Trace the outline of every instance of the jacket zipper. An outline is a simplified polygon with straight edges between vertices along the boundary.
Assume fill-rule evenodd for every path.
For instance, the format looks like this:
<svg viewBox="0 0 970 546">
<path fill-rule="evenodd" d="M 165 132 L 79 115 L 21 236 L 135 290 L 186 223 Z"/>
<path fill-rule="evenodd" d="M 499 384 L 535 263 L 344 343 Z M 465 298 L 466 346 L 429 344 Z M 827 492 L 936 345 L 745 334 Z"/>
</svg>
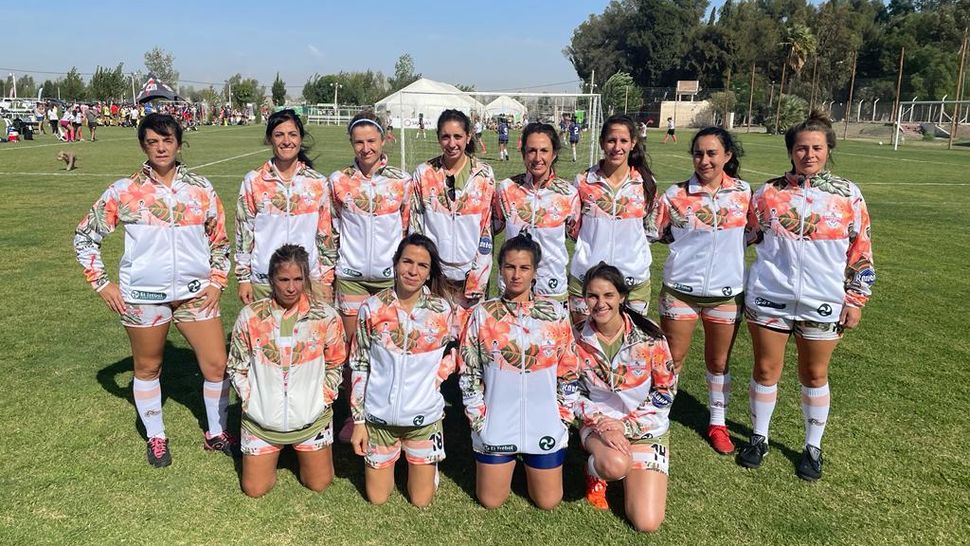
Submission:
<svg viewBox="0 0 970 546">
<path fill-rule="evenodd" d="M 394 376 L 392 380 L 392 386 L 397 390 L 393 418 L 393 423 L 400 423 L 400 411 L 403 387 L 402 381 L 405 371 L 405 365 L 408 359 L 409 352 L 408 341 L 410 337 L 411 326 L 409 313 L 404 325 L 403 355 L 400 364 L 395 364 Z M 403 310 L 399 309 L 397 311 L 399 316 Z"/>
<path fill-rule="evenodd" d="M 176 296 L 177 292 L 177 284 L 176 286 L 177 275 L 178 259 L 176 245 L 176 227 L 174 215 L 174 207 L 172 204 L 176 199 L 175 193 L 172 187 L 166 187 L 170 195 L 170 199 L 165 200 L 168 207 L 170 218 L 170 236 L 172 251 L 172 271 L 171 276 L 172 294 L 173 300 Z M 174 186 L 175 180 L 173 179 L 172 185 Z"/>
<path fill-rule="evenodd" d="M 713 222 L 713 230 L 711 248 L 709 255 L 709 265 L 706 277 L 705 277 L 702 295 L 706 296 L 709 295 L 711 277 L 717 248 L 718 218 L 718 202 L 717 198 L 720 188 L 719 187 L 715 192 L 713 196 L 709 195 L 706 197 L 710 197 L 712 202 Z"/>
<path fill-rule="evenodd" d="M 797 264 L 795 269 L 797 277 L 797 284 L 793 306 L 793 313 L 792 318 L 798 317 L 798 307 L 800 303 L 803 284 L 803 275 L 802 266 L 804 247 L 804 233 L 806 210 L 809 206 L 807 186 L 808 187 L 809 182 L 806 178 L 805 183 L 805 187 L 801 188 L 802 204 L 803 206 L 800 215 L 800 227 L 798 243 Z"/>
<path fill-rule="evenodd" d="M 528 421 L 526 397 L 526 380 L 525 357 L 525 347 L 520 354 L 520 367 L 521 371 L 520 376 L 520 419 L 519 442 L 519 447 L 526 445 L 526 429 Z M 516 322 L 521 323 L 521 313 L 519 304 L 516 302 Z"/>
</svg>

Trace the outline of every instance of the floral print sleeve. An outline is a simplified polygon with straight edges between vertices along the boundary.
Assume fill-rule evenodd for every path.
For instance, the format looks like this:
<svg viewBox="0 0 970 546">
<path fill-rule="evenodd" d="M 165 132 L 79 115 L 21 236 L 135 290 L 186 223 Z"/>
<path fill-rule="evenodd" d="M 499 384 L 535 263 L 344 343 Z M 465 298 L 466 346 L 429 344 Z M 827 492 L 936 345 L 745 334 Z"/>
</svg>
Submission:
<svg viewBox="0 0 970 546">
<path fill-rule="evenodd" d="M 669 413 L 677 388 L 672 359 L 666 340 L 661 339 L 652 343 L 644 344 L 637 348 L 642 352 L 637 358 L 642 358 L 650 369 L 651 383 L 649 397 L 645 400 L 632 412 L 622 419 L 625 433 L 628 438 L 641 438 L 648 431 L 643 428 L 658 417 L 666 418 Z M 654 415 L 654 419 L 647 418 Z"/>
<path fill-rule="evenodd" d="M 484 425 L 486 410 L 484 399 L 483 370 L 484 372 L 483 349 L 479 337 L 479 331 L 485 321 L 486 313 L 483 307 L 480 305 L 475 307 L 461 340 L 459 352 L 459 382 L 466 414 L 472 430 L 481 431 Z"/>
<path fill-rule="evenodd" d="M 98 292 L 107 285 L 109 281 L 102 259 L 100 249 L 103 238 L 115 230 L 119 222 L 119 200 L 114 184 L 102 194 L 76 228 L 74 243 L 78 262 L 84 267 L 85 278 Z"/>
<path fill-rule="evenodd" d="M 254 229 L 257 210 L 253 194 L 250 188 L 249 178 L 254 174 L 251 172 L 242 182 L 237 200 L 235 237 L 236 241 L 236 258 L 235 275 L 238 283 L 246 283 L 251 281 L 251 258 L 255 244 Z"/>
<path fill-rule="evenodd" d="M 250 385 L 248 381 L 248 375 L 250 367 L 250 358 L 253 348 L 249 334 L 248 323 L 251 313 L 245 307 L 237 319 L 231 334 L 229 352 L 227 364 L 227 373 L 242 403 L 244 413 L 250 397 Z"/>
<path fill-rule="evenodd" d="M 324 178 L 321 183 L 325 186 L 318 216 L 318 222 L 315 242 L 317 247 L 322 275 L 321 280 L 325 286 L 332 287 L 334 283 L 336 262 L 338 258 L 333 218 L 333 208 L 331 204 L 328 179 Z"/>
<path fill-rule="evenodd" d="M 342 322 L 338 317 L 332 317 L 328 322 L 322 322 L 317 334 L 317 338 L 324 340 L 324 348 L 323 353 L 325 364 L 324 401 L 329 407 L 338 397 L 339 388 L 343 381 L 343 370 L 344 364 L 347 359 L 346 336 Z"/>
<path fill-rule="evenodd" d="M 369 355 L 372 341 L 368 318 L 370 314 L 369 301 L 360 306 L 357 321 L 356 334 L 353 339 L 351 345 L 349 364 L 351 371 L 350 406 L 353 420 L 357 424 L 365 422 L 364 407 L 367 380 L 370 372 L 370 359 Z"/>
<path fill-rule="evenodd" d="M 847 253 L 847 266 L 845 272 L 845 285 L 846 289 L 845 304 L 854 307 L 861 308 L 866 304 L 871 293 L 871 287 L 875 281 L 871 240 L 871 226 L 870 219 L 866 204 L 861 194 L 857 194 L 852 203 L 853 220 L 849 227 L 849 245 Z"/>
<path fill-rule="evenodd" d="M 208 188 L 211 194 L 205 224 L 205 232 L 209 241 L 210 259 L 210 282 L 223 290 L 228 286 L 228 276 L 230 265 L 229 257 L 230 245 L 225 224 L 225 214 L 221 200 L 211 184 Z"/>
<path fill-rule="evenodd" d="M 565 350 L 561 356 L 557 368 L 558 384 L 557 397 L 561 419 L 567 427 L 572 423 L 577 406 L 580 400 L 579 381 L 579 365 L 580 361 L 577 351 L 576 344 L 573 338 L 567 317 L 563 322 L 563 326 L 570 330 L 570 339 Z"/>
<path fill-rule="evenodd" d="M 671 219 L 669 202 L 666 193 L 657 199 L 655 205 L 649 216 L 648 225 L 648 237 L 651 242 L 657 242 L 667 244 L 672 242 L 670 227 L 670 223 Z"/>
</svg>

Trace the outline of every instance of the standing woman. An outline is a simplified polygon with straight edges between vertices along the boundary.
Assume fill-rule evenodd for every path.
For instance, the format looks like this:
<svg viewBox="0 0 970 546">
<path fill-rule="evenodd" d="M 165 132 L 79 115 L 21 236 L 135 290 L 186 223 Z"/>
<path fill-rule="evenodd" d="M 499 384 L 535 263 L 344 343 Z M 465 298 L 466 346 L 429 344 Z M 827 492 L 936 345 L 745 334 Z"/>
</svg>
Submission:
<svg viewBox="0 0 970 546">
<path fill-rule="evenodd" d="M 321 492 L 332 482 L 334 474 L 331 445 L 333 440 L 332 405 L 342 379 L 342 368 L 346 355 L 343 326 L 336 311 L 327 303 L 310 297 L 310 256 L 302 246 L 284 243 L 269 258 L 268 271 L 270 296 L 247 304 L 240 313 L 232 332 L 228 368 L 230 377 L 242 404 L 242 489 L 248 496 L 259 497 L 270 491 L 276 483 L 276 469 L 280 451 L 284 445 L 292 445 L 297 455 L 300 481 L 310 490 Z"/>
<path fill-rule="evenodd" d="M 543 123 L 531 123 L 523 129 L 521 153 L 527 172 L 503 180 L 497 185 L 493 225 L 496 233 L 506 230 L 508 239 L 527 231 L 533 240 L 539 244 L 543 258 L 536 271 L 534 292 L 565 304 L 567 298 L 567 283 L 566 268 L 569 257 L 566 246 L 567 232 L 573 228 L 579 217 L 579 200 L 576 188 L 566 181 L 556 176 L 554 169 L 561 147 L 559 136 L 552 125 Z"/>
<path fill-rule="evenodd" d="M 510 159 L 507 147 L 510 134 L 510 126 L 504 117 L 500 117 L 498 123 L 496 130 L 497 131 L 499 151 L 499 160 L 508 160 Z"/>
<path fill-rule="evenodd" d="M 577 326 L 576 336 L 580 361 L 580 399 L 576 406 L 576 414 L 582 423 L 580 438 L 589 455 L 586 466 L 587 500 L 598 509 L 608 509 L 606 498 L 606 480 L 625 480 L 624 499 L 627 517 L 638 531 L 655 532 L 664 520 L 669 462 L 669 413 L 677 386 L 669 348 L 658 326 L 626 306 L 629 289 L 617 267 L 601 263 L 588 272 L 584 282 L 584 295 L 591 314 L 585 322 Z"/>
<path fill-rule="evenodd" d="M 679 376 L 688 353 L 697 321 L 701 320 L 704 332 L 704 351 L 710 415 L 707 437 L 714 450 L 722 454 L 733 453 L 734 447 L 725 423 L 731 383 L 728 367 L 731 351 L 741 320 L 743 305 L 745 230 L 751 197 L 750 185 L 737 177 L 742 149 L 729 132 L 716 126 L 698 131 L 690 144 L 695 173 L 689 180 L 671 186 L 658 201 L 652 217 L 659 242 L 669 243 L 670 253 L 665 264 L 659 304 L 662 329 L 667 337 L 674 364 L 674 372 Z"/>
<path fill-rule="evenodd" d="M 753 433 L 749 443 L 740 448 L 737 462 L 747 468 L 759 468 L 768 450 L 768 432 L 789 337 L 795 337 L 806 445 L 796 469 L 798 477 L 812 482 L 822 477 L 821 441 L 830 408 L 828 373 L 830 359 L 845 330 L 857 327 L 875 280 L 868 209 L 857 185 L 826 170 L 836 139 L 829 118 L 814 111 L 809 118 L 786 131 L 785 142 L 793 169 L 781 177 L 769 180 L 752 198 L 749 226 L 758 253 L 749 273 L 745 298 L 745 313 L 752 338 L 755 360 L 749 393 Z"/>
<path fill-rule="evenodd" d="M 501 298 L 490 299 L 475 307 L 461 340 L 460 353 L 460 382 L 466 414 L 472 428 L 472 444 L 476 460 L 476 495 L 483 506 L 490 509 L 500 507 L 508 497 L 517 457 L 521 457 L 525 466 L 529 495 L 539 509 L 551 510 L 559 504 L 563 496 L 562 469 L 577 391 L 577 359 L 574 339 L 565 309 L 553 300 L 533 294 L 532 287 L 542 250 L 526 233 L 506 240 L 499 253 L 499 265 L 505 288 Z"/>
<path fill-rule="evenodd" d="M 347 130 L 355 155 L 352 165 L 331 175 L 329 179 L 333 222 L 333 238 L 337 251 L 335 277 L 336 301 L 348 338 L 352 338 L 356 328 L 358 309 L 368 297 L 393 286 L 393 257 L 399 243 L 407 232 L 410 220 L 411 178 L 407 173 L 389 165 L 387 156 L 383 152 L 384 130 L 373 111 L 363 111 L 352 118 Z M 348 416 L 337 437 L 344 442 L 349 442 L 353 431 L 353 418 Z"/>
<path fill-rule="evenodd" d="M 569 289 L 569 306 L 575 324 L 589 314 L 582 293 L 585 272 L 601 261 L 615 265 L 622 273 L 629 289 L 628 306 L 636 312 L 646 315 L 650 293 L 650 267 L 652 260 L 648 236 L 654 232 L 650 217 L 656 192 L 656 183 L 648 166 L 642 143 L 638 141 L 635 122 L 626 115 L 613 115 L 604 122 L 598 139 L 605 158 L 585 172 L 578 175 L 576 181 L 581 207 L 580 221 L 576 223 L 571 233 L 576 242 L 574 255 L 570 266 Z"/>
<path fill-rule="evenodd" d="M 285 244 L 294 244 L 303 247 L 309 253 L 310 275 L 306 280 L 314 295 L 332 304 L 333 269 L 336 257 L 333 235 L 329 190 L 326 177 L 313 169 L 313 163 L 307 155 L 308 147 L 304 144 L 305 130 L 301 120 L 294 110 L 286 109 L 273 113 L 267 121 L 264 143 L 272 147 L 273 156 L 258 169 L 247 173 L 240 187 L 236 211 L 236 277 L 239 284 L 239 298 L 246 305 L 270 295 L 269 261 L 275 250 Z"/>
<path fill-rule="evenodd" d="M 357 455 L 365 457 L 365 480 L 368 499 L 377 505 L 385 503 L 394 487 L 394 468 L 403 448 L 408 464 L 408 491 L 410 500 L 415 506 L 424 507 L 430 504 L 437 486 L 437 464 L 445 458 L 442 427 L 445 403 L 439 387 L 455 370 L 454 351 L 447 348 L 455 341 L 456 330 L 451 306 L 444 296 L 441 261 L 435 244 L 426 236 L 412 233 L 402 240 L 394 256 L 395 277 L 394 286 L 371 297 L 361 306 L 351 355 L 352 383 L 351 405 L 355 425 L 351 442 Z"/>
<path fill-rule="evenodd" d="M 494 174 L 490 166 L 474 158 L 475 144 L 470 133 L 471 123 L 467 115 L 458 110 L 451 109 L 443 111 L 437 121 L 437 135 L 442 154 L 418 166 L 414 173 L 410 223 L 410 232 L 425 234 L 434 242 L 440 253 L 445 279 L 445 286 L 453 301 L 461 308 L 458 312 L 461 325 L 466 319 L 468 310 L 483 299 L 487 292 L 492 263 L 492 202 L 495 190 Z"/>
<path fill-rule="evenodd" d="M 177 159 L 182 141 L 182 129 L 172 116 L 157 114 L 146 116 L 138 128 L 138 140 L 148 159 L 137 173 L 111 184 L 77 227 L 74 246 L 87 279 L 112 311 L 117 312 L 130 340 L 134 365 L 133 395 L 136 408 L 147 435 L 147 460 L 153 467 L 169 466 L 171 459 L 162 416 L 162 399 L 159 379 L 166 338 L 172 321 L 193 348 L 203 376 L 203 398 L 208 424 L 202 447 L 232 455 L 236 441 L 226 430 L 229 382 L 225 377 L 226 353 L 218 300 L 227 284 L 229 244 L 225 229 L 225 217 L 221 201 L 208 180 L 187 170 Z M 101 258 L 101 241 L 121 224 L 125 230 L 125 247 L 117 285 L 109 280 Z"/>
</svg>

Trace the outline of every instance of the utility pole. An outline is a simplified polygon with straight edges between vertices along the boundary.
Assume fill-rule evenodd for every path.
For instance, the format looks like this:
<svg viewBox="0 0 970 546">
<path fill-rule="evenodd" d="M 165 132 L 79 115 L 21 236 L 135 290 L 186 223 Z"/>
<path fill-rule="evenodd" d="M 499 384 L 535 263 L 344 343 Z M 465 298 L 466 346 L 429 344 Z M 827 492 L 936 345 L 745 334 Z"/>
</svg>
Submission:
<svg viewBox="0 0 970 546">
<path fill-rule="evenodd" d="M 783 68 L 781 80 L 779 87 L 779 94 L 778 101 L 776 105 L 775 132 L 776 134 L 780 134 L 780 112 L 784 86 L 785 82 L 787 66 L 788 62 L 787 56 L 783 64 Z"/>
<path fill-rule="evenodd" d="M 817 52 L 814 58 L 813 68 L 812 85 L 812 89 L 809 112 L 814 111 L 814 105 L 816 97 L 817 89 L 817 79 L 818 57 Z"/>
<path fill-rule="evenodd" d="M 625 86 L 624 110 L 624 114 L 628 113 L 627 112 L 628 106 L 628 100 L 629 86 Z"/>
<path fill-rule="evenodd" d="M 748 117 L 747 122 L 747 128 L 746 132 L 750 134 L 751 128 L 752 118 L 753 100 L 754 85 L 755 79 L 755 63 L 753 62 L 751 66 L 751 72 L 749 90 Z"/>
<path fill-rule="evenodd" d="M 970 31 L 970 27 L 966 27 L 964 33 L 961 50 L 960 63 L 958 73 L 956 96 L 956 103 L 954 107 L 954 113 L 951 120 L 951 128 L 948 141 L 948 149 L 952 149 L 953 143 L 959 128 L 960 104 L 962 97 L 965 63 L 968 46 L 968 31 Z"/>
<path fill-rule="evenodd" d="M 901 113 L 901 104 L 900 100 L 901 84 L 903 73 L 905 51 L 905 47 L 901 47 L 897 80 L 896 89 L 892 114 L 893 124 L 894 130 L 892 139 L 894 150 L 898 147 Z"/>
<path fill-rule="evenodd" d="M 846 104 L 844 125 L 843 136 L 844 140 L 847 136 L 849 118 L 853 96 L 854 86 L 857 64 L 857 51 L 853 51 L 853 62 L 848 100 Z"/>
</svg>

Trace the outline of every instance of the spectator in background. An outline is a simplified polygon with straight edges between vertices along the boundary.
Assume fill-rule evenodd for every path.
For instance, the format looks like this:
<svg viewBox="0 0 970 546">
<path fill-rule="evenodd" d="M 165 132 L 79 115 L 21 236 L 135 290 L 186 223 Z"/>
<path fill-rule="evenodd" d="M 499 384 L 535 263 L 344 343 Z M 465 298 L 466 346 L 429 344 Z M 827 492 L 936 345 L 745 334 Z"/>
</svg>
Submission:
<svg viewBox="0 0 970 546">
<path fill-rule="evenodd" d="M 87 108 L 86 119 L 89 130 L 90 135 L 90 139 L 93 143 L 96 139 L 95 131 L 98 124 L 98 112 L 100 108 L 96 106 Z"/>
</svg>

